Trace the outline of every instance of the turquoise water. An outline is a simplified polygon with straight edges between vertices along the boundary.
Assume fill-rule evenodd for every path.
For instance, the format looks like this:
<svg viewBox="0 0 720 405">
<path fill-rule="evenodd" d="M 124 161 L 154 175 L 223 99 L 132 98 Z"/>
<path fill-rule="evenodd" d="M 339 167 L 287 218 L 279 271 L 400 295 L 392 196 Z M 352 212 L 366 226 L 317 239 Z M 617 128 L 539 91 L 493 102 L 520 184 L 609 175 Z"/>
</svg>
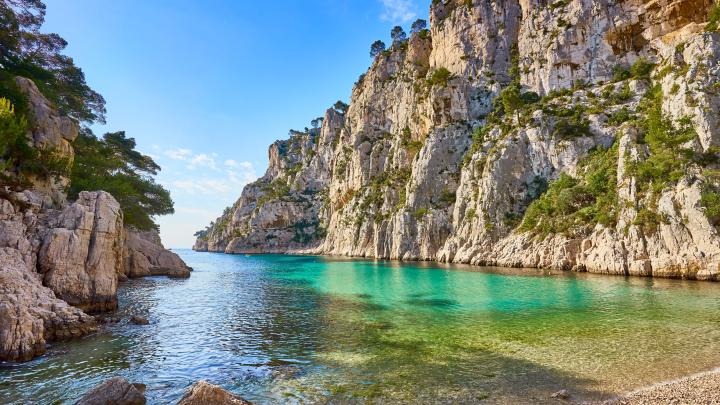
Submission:
<svg viewBox="0 0 720 405">
<path fill-rule="evenodd" d="M 120 291 L 120 311 L 109 316 L 121 321 L 105 325 L 100 333 L 82 339 L 53 345 L 48 354 L 29 363 L 0 365 L 0 403 L 71 403 L 97 383 L 116 374 L 146 385 L 150 403 L 174 403 L 193 382 L 204 379 L 227 388 L 256 403 L 377 402 L 404 403 L 551 402 L 550 394 L 563 388 L 570 392 L 573 400 L 602 400 L 642 385 L 720 366 L 720 284 L 486 268 L 296 256 L 233 256 L 177 251 L 196 270 L 188 281 L 153 278 L 126 282 Z M 129 325 L 127 319 L 137 313 L 152 321 L 148 326 Z"/>
</svg>

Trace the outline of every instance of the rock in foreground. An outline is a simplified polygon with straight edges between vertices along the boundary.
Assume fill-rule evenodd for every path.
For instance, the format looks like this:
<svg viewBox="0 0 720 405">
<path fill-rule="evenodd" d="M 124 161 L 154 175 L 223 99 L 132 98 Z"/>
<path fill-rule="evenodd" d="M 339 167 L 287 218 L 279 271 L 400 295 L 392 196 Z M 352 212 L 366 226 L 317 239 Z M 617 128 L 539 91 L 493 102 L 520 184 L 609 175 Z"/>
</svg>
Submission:
<svg viewBox="0 0 720 405">
<path fill-rule="evenodd" d="M 142 405 L 146 404 L 146 399 L 144 393 L 144 386 L 137 384 L 131 384 L 126 379 L 119 377 L 114 377 L 98 385 L 85 394 L 75 405 Z"/>
<path fill-rule="evenodd" d="M 199 381 L 190 388 L 183 398 L 179 401 L 177 405 L 250 405 L 251 403 L 241 398 L 222 389 L 221 387 L 210 384 L 205 381 Z"/>
</svg>

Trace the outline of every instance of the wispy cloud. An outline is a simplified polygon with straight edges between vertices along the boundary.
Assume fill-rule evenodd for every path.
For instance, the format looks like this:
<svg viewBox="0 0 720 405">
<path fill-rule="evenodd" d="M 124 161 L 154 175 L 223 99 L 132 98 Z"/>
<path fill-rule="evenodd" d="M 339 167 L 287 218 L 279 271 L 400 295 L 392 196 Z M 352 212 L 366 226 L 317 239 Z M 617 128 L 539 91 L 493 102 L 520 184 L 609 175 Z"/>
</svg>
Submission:
<svg viewBox="0 0 720 405">
<path fill-rule="evenodd" d="M 192 155 L 192 151 L 189 149 L 185 149 L 179 148 L 177 149 L 165 150 L 164 155 L 172 159 L 177 160 L 185 161 Z"/>
<path fill-rule="evenodd" d="M 239 196 L 242 189 L 245 185 L 257 179 L 257 174 L 253 165 L 249 162 L 240 162 L 232 161 L 232 163 L 225 162 L 227 169 L 221 170 L 216 167 L 213 159 L 210 163 L 204 158 L 196 159 L 194 158 L 189 161 L 198 160 L 193 164 L 208 167 L 223 173 L 209 177 L 205 176 L 201 177 L 195 176 L 188 178 L 177 179 L 171 183 L 171 188 L 179 192 L 194 195 L 213 195 L 222 194 L 231 195 L 235 197 Z"/>
<path fill-rule="evenodd" d="M 197 167 L 206 167 L 217 171 L 217 166 L 214 158 L 206 154 L 202 153 L 192 157 L 189 161 L 188 168 L 193 169 Z"/>
<path fill-rule="evenodd" d="M 214 170 L 218 170 L 218 166 L 214 158 L 218 156 L 216 153 L 209 154 L 203 153 L 196 154 L 190 149 L 178 148 L 164 151 L 164 155 L 169 158 L 175 160 L 185 162 L 187 163 L 186 168 L 192 170 L 196 168 L 202 167 Z"/>
<path fill-rule="evenodd" d="M 417 15 L 414 4 L 411 0 L 380 0 L 383 6 L 383 11 L 380 17 L 383 21 L 389 21 L 389 22 L 402 24 L 407 23 L 414 19 Z"/>
</svg>

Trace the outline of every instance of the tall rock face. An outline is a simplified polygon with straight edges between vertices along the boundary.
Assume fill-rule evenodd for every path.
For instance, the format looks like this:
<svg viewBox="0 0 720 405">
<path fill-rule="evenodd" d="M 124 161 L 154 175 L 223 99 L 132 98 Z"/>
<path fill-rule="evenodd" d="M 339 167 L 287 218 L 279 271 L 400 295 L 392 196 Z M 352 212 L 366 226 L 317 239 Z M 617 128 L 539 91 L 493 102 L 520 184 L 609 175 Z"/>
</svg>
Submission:
<svg viewBox="0 0 720 405">
<path fill-rule="evenodd" d="M 356 82 L 348 110 L 324 120 L 319 136 L 297 135 L 270 147 L 270 167 L 264 177 L 244 189 L 241 199 L 199 237 L 195 249 L 225 252 L 297 252 L 513 266 L 548 267 L 605 273 L 705 279 L 718 279 L 720 259 L 720 187 L 716 173 L 720 160 L 720 33 L 705 29 L 712 0 L 641 1 L 571 0 L 466 1 L 450 0 L 431 3 L 429 31 L 421 31 L 377 56 L 367 73 Z M 309 223 L 324 231 L 307 238 L 293 238 L 295 230 Z M 297 179 L 316 178 L 312 184 Z"/>
<path fill-rule="evenodd" d="M 289 140 L 275 142 L 269 149 L 269 168 L 263 177 L 245 187 L 240 198 L 233 207 L 227 209 L 208 231 L 200 237 L 195 245 L 196 250 L 233 253 L 281 253 L 293 249 L 300 249 L 318 244 L 325 234 L 320 219 L 321 211 L 327 200 L 327 189 L 331 176 L 329 168 L 332 163 L 334 150 L 343 121 L 343 114 L 332 109 L 326 112 L 321 127 L 304 132 L 292 131 Z"/>
<path fill-rule="evenodd" d="M 113 310 L 117 308 L 117 292 L 118 274 L 123 273 L 123 219 L 119 204 L 110 194 L 103 192 L 81 192 L 77 201 L 67 207 L 49 221 L 50 229 L 44 239 L 39 254 L 38 271 L 44 275 L 44 284 L 50 288 L 62 299 L 70 304 L 88 311 L 97 312 Z"/>
</svg>

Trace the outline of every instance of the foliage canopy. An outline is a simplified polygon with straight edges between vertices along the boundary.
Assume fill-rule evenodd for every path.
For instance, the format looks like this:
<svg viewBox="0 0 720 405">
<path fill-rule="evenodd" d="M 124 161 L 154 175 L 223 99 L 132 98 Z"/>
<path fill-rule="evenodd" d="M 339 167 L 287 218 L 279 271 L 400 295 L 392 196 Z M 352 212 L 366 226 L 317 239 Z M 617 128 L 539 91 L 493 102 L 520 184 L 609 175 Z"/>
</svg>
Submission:
<svg viewBox="0 0 720 405">
<path fill-rule="evenodd" d="M 69 196 L 75 199 L 81 190 L 104 190 L 113 195 L 121 205 L 124 213 L 125 224 L 133 226 L 141 230 L 158 229 L 157 224 L 153 221 L 152 216 L 170 214 L 174 213 L 173 203 L 169 193 L 164 187 L 156 183 L 152 177 L 158 173 L 160 168 L 152 158 L 135 150 L 136 143 L 134 139 L 126 137 L 124 132 L 107 133 L 99 139 L 88 130 L 84 130 L 75 142 L 76 158 L 72 169 Z"/>
</svg>

